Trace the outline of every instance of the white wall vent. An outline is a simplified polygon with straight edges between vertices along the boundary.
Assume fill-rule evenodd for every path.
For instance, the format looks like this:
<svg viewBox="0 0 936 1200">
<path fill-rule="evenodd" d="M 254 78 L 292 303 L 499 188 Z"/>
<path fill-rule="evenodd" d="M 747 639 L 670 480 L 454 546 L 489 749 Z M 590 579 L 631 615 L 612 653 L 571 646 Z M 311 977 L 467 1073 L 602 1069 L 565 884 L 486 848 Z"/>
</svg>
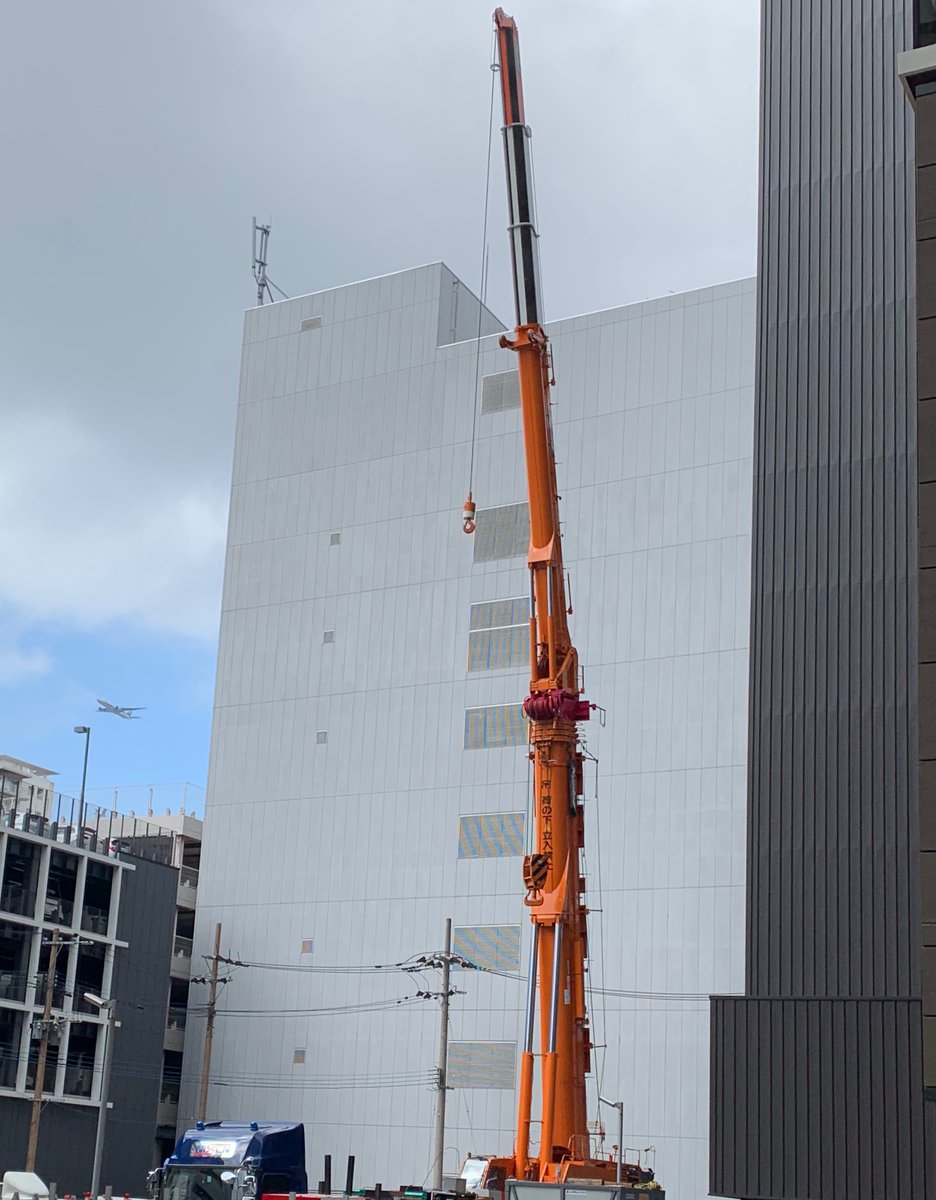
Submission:
<svg viewBox="0 0 936 1200">
<path fill-rule="evenodd" d="M 515 369 L 486 376 L 482 379 L 481 414 L 487 414 L 520 408 L 519 372 Z"/>
<path fill-rule="evenodd" d="M 449 1043 L 447 1082 L 449 1086 L 460 1088 L 488 1088 L 513 1090 L 515 1086 L 517 1047 L 515 1042 L 454 1041 Z"/>
<path fill-rule="evenodd" d="M 319 315 L 301 319 L 300 325 L 300 331 L 305 332 L 320 329 L 322 325 L 322 317 Z"/>
</svg>

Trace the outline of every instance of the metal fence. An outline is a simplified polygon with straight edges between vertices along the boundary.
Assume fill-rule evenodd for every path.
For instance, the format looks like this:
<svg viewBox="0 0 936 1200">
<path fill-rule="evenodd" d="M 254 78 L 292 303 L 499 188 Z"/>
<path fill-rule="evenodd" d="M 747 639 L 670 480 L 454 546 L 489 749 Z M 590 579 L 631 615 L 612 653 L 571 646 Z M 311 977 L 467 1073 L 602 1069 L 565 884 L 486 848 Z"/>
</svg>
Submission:
<svg viewBox="0 0 936 1200">
<path fill-rule="evenodd" d="M 17 785 L 14 789 L 8 785 L 0 794 L 0 827 L 30 833 L 64 845 L 70 845 L 113 857 L 120 854 L 170 864 L 172 859 L 173 834 L 153 822 L 84 803 L 78 798 L 61 794 L 50 796 L 46 790 Z"/>
</svg>

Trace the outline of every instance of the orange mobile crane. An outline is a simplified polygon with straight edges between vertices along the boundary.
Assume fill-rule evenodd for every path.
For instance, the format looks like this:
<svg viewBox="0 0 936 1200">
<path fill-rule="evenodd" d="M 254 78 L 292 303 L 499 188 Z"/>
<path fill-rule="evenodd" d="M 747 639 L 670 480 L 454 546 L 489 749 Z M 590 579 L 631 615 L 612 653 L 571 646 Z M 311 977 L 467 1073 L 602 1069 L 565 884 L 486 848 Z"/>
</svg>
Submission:
<svg viewBox="0 0 936 1200">
<path fill-rule="evenodd" d="M 489 1191 L 501 1191 L 506 1179 L 558 1182 L 624 1183 L 630 1188 L 658 1188 L 651 1171 L 592 1155 L 587 1122 L 586 1082 L 592 1046 L 585 1000 L 587 948 L 585 884 L 581 861 L 584 846 L 583 757 L 577 726 L 596 707 L 583 698 L 577 652 L 570 637 L 559 516 L 556 468 L 550 408 L 551 356 L 542 318 L 529 130 L 525 121 L 516 21 L 499 9 L 494 14 L 503 102 L 505 151 L 516 320 L 513 337 L 502 336 L 499 344 L 517 353 L 530 523 L 530 691 L 522 707 L 529 720 L 535 818 L 535 852 L 524 858 L 523 874 L 532 932 L 514 1158 L 483 1159 L 483 1178 L 477 1181 Z M 540 1110 L 539 1156 L 530 1155 L 537 1006 L 539 1010 Z M 469 491 L 463 517 L 466 533 L 474 530 L 475 506 Z"/>
</svg>

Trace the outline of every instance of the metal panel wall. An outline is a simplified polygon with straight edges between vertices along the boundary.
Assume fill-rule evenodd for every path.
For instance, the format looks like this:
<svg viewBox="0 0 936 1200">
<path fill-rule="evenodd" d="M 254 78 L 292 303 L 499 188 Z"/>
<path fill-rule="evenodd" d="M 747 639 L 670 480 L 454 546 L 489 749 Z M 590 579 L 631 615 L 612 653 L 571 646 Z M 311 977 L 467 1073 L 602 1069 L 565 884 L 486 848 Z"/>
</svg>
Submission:
<svg viewBox="0 0 936 1200">
<path fill-rule="evenodd" d="M 890 1163 L 889 1182 L 862 1180 L 862 1196 L 920 1196 L 920 1128 L 918 899 L 915 757 L 915 456 L 908 326 L 910 125 L 895 74 L 896 56 L 906 43 L 910 5 L 902 0 L 765 0 L 763 42 L 758 372 L 756 405 L 749 774 L 747 993 L 783 1000 L 776 1011 L 759 1000 L 724 1003 L 714 1013 L 711 1186 L 714 1194 L 781 1197 L 854 1195 L 852 1173 L 836 1169 L 833 1181 L 818 1187 L 808 1156 L 817 1145 L 831 1162 L 842 1150 L 842 1127 L 864 1138 Z M 836 1018 L 823 1026 L 836 1075 L 811 1076 L 803 1057 L 820 997 L 836 998 Z M 757 1096 L 764 1129 L 781 1138 L 739 1136 L 735 1121 Z M 902 1052 L 895 1054 L 893 1005 L 904 1005 Z"/>
<path fill-rule="evenodd" d="M 439 1011 L 436 1003 L 395 1004 L 419 986 L 400 972 L 342 973 L 335 966 L 397 962 L 439 947 L 446 915 L 458 928 L 520 925 L 524 944 L 530 935 L 519 861 L 530 766 L 519 704 L 528 687 L 529 665 L 467 671 L 471 618 L 529 592 L 525 531 L 512 557 L 478 561 L 460 523 L 475 426 L 474 495 L 483 510 L 522 504 L 525 483 L 519 411 L 478 412 L 477 379 L 517 367 L 495 336 L 458 342 L 458 330 L 478 331 L 467 293 L 438 265 L 254 309 L 246 322 L 195 956 L 210 953 L 215 920 L 223 923 L 223 947 L 240 960 L 315 970 L 239 969 L 226 988 L 215 1034 L 208 1113 L 304 1119 L 312 1178 L 321 1176 L 321 1153 L 356 1153 L 360 1183 L 423 1179 L 431 1151 Z M 754 320 L 754 283 L 746 280 L 558 322 L 550 327 L 557 370 L 555 428 L 576 636 L 591 699 L 607 709 L 607 722 L 588 725 L 587 834 L 593 986 L 592 1025 L 597 1048 L 588 1099 L 597 1116 L 596 1081 L 626 1104 L 625 1146 L 657 1147 L 656 1166 L 671 1196 L 702 1200 L 707 1191 L 708 993 L 743 987 L 744 827 Z M 523 987 L 519 979 L 463 970 L 451 1013 L 453 1042 L 513 1044 L 522 1036 Z M 517 1115 L 512 1087 L 474 1086 L 451 1097 L 444 1169 L 451 1174 L 466 1151 L 507 1152 Z M 191 1020 L 179 1120 L 194 1117 L 204 1022 Z M 465 717 L 501 706 L 513 712 L 519 744 L 491 748 L 505 724 Z M 505 817 L 507 855 L 492 854 L 491 813 Z M 320 331 L 299 333 L 302 318 L 321 314 Z"/>
<path fill-rule="evenodd" d="M 711 1170 L 724 1194 L 753 1199 L 785 1197 L 828 1200 L 880 1197 L 920 1200 L 926 1196 L 920 1150 L 920 1007 L 918 1001 L 895 999 L 722 999 L 712 1003 L 713 1096 L 724 1097 L 717 1116 L 721 1136 L 714 1141 Z"/>
</svg>

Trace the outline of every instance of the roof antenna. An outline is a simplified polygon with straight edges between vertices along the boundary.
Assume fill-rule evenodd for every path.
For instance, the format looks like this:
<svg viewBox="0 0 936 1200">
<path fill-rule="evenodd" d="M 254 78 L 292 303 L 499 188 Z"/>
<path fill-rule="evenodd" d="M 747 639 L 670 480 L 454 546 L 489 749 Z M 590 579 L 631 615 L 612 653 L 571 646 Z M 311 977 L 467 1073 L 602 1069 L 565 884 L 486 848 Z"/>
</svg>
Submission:
<svg viewBox="0 0 936 1200">
<path fill-rule="evenodd" d="M 259 225 L 255 216 L 253 222 L 253 259 L 252 274 L 257 283 L 257 305 L 263 305 L 266 297 L 271 302 L 275 302 L 273 288 L 277 291 L 284 300 L 289 298 L 267 275 L 267 256 L 268 242 L 271 230 L 271 223 Z"/>
</svg>

